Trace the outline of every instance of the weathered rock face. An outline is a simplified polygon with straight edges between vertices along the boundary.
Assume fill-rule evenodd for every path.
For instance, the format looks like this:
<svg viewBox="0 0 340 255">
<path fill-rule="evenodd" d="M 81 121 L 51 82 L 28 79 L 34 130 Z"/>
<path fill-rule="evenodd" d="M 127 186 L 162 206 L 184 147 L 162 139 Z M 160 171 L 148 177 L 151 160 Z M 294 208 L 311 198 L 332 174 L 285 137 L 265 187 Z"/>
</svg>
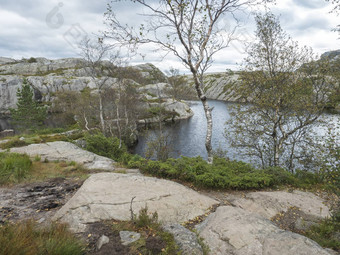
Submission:
<svg viewBox="0 0 340 255">
<path fill-rule="evenodd" d="M 106 219 L 129 220 L 131 215 L 130 208 L 131 200 L 135 197 L 132 206 L 134 213 L 138 213 L 141 208 L 147 206 L 149 212 L 158 212 L 159 220 L 162 222 L 176 223 L 186 221 L 207 212 L 208 208 L 218 203 L 217 201 L 202 195 L 180 184 L 165 180 L 149 177 L 122 174 L 108 173 L 99 173 L 89 177 L 78 191 L 55 215 L 54 219 L 69 223 L 72 230 L 77 232 L 81 232 L 85 230 L 86 224 Z"/>
<path fill-rule="evenodd" d="M 218 255 L 280 255 L 289 255 L 293 254 L 302 255 L 328 255 L 329 253 L 313 241 L 303 236 L 287 231 L 281 230 L 270 221 L 257 214 L 251 213 L 239 208 L 228 206 L 224 206 L 218 208 L 214 214 L 212 214 L 202 223 L 197 228 L 200 235 L 210 247 L 211 254 Z"/>
<path fill-rule="evenodd" d="M 0 65 L 8 64 L 16 62 L 16 60 L 14 59 L 4 57 L 0 57 Z"/>
<path fill-rule="evenodd" d="M 27 76 L 27 80 L 31 83 L 35 93 L 41 95 L 41 100 L 47 102 L 51 101 L 54 93 L 60 91 L 80 91 L 87 87 L 91 89 L 96 89 L 96 84 L 91 77 L 76 77 L 50 76 Z M 24 79 L 20 76 L 10 76 L 6 75 L 0 77 L 0 112 L 7 113 L 9 108 L 16 108 L 17 99 L 16 95 L 18 88 L 21 88 Z M 116 79 L 110 77 L 106 82 L 107 85 L 112 85 L 116 84 Z M 101 78 L 102 81 L 105 78 Z"/>
<path fill-rule="evenodd" d="M 16 92 L 21 87 L 23 82 L 23 76 L 25 76 L 32 86 L 34 90 L 36 100 L 40 100 L 44 102 L 52 102 L 56 92 L 71 91 L 81 91 L 86 87 L 91 89 L 93 93 L 97 93 L 97 84 L 104 84 L 105 87 L 110 88 L 118 86 L 117 78 L 109 78 L 104 76 L 95 80 L 89 76 L 83 60 L 71 58 L 55 60 L 50 60 L 43 58 L 37 58 L 32 61 L 24 60 L 18 61 L 4 58 L 0 58 L 0 113 L 9 114 L 9 108 L 16 108 L 17 99 Z M 144 101 L 144 98 L 148 99 L 148 93 L 155 92 L 155 88 L 161 86 L 161 91 L 168 86 L 166 83 L 161 83 L 154 85 L 151 84 L 157 82 L 166 82 L 166 78 L 164 74 L 152 64 L 144 64 L 132 67 L 131 69 L 140 75 L 137 78 L 144 84 L 150 83 L 150 85 L 144 87 L 133 80 L 128 79 L 128 81 L 133 83 L 138 87 L 143 87 L 139 90 L 141 93 L 141 101 Z M 174 111 L 176 116 L 173 119 L 183 119 L 193 116 L 190 108 L 183 102 L 178 101 L 174 102 L 169 99 L 164 104 L 167 111 Z M 109 65 L 109 61 L 102 61 L 103 66 Z M 170 98 L 165 93 L 163 98 Z M 149 107 L 148 102 L 144 106 Z"/>
<path fill-rule="evenodd" d="M 152 99 L 167 98 L 170 96 L 165 92 L 169 89 L 169 85 L 166 83 L 158 83 L 154 84 L 150 84 L 145 86 L 140 87 L 139 90 L 140 92 L 145 93 L 150 97 L 147 98 Z"/>
<path fill-rule="evenodd" d="M 114 171 L 114 161 L 108 158 L 100 156 L 88 151 L 86 151 L 69 142 L 58 141 L 56 142 L 50 142 L 43 144 L 32 144 L 27 146 L 15 148 L 11 148 L 10 151 L 11 152 L 26 154 L 32 157 L 39 155 L 43 160 L 48 159 L 46 160 L 52 161 L 57 160 L 70 162 L 73 161 L 80 164 L 83 164 L 85 168 L 90 169 L 110 170 Z"/>
<path fill-rule="evenodd" d="M 234 197 L 231 195 L 228 200 L 232 205 L 239 207 L 247 211 L 255 213 L 260 215 L 268 219 L 281 212 L 286 212 L 290 207 L 294 207 L 298 208 L 303 212 L 308 215 L 322 218 L 330 216 L 330 212 L 328 207 L 324 205 L 324 201 L 320 198 L 309 192 L 296 191 L 290 192 L 281 191 L 271 192 L 252 192 L 247 194 L 243 197 Z"/>
<path fill-rule="evenodd" d="M 173 236 L 183 255 L 203 255 L 203 250 L 201 246 L 198 241 L 198 239 L 195 233 L 187 229 L 181 225 L 179 224 L 168 224 L 163 226 L 163 229 L 167 232 L 171 233 Z"/>
<path fill-rule="evenodd" d="M 11 60 L 4 61 L 0 67 L 0 74 L 6 74 L 29 75 L 39 75 L 43 73 L 66 69 L 76 69 L 82 67 L 83 60 L 75 58 L 69 58 L 54 60 L 49 60 L 45 58 L 36 58 L 32 61 L 22 60 L 19 61 Z"/>
<path fill-rule="evenodd" d="M 149 63 L 145 63 L 147 64 L 142 64 L 134 66 L 132 68 L 140 73 L 144 79 L 144 83 L 145 85 L 147 81 L 149 84 L 154 83 L 166 82 L 166 76 L 156 67 L 153 64 Z"/>
<path fill-rule="evenodd" d="M 39 223 L 44 222 L 49 220 L 58 208 L 59 208 L 69 200 L 75 192 L 82 184 L 82 180 L 75 181 L 75 180 L 60 178 L 56 178 L 43 182 L 16 185 L 12 188 L 0 188 L 0 225 L 7 221 L 15 222 L 21 220 L 25 220 L 30 218 L 38 221 Z"/>
<path fill-rule="evenodd" d="M 239 76 L 236 74 L 231 75 L 223 73 L 219 73 L 215 74 L 210 74 L 206 75 L 206 77 L 204 81 L 205 85 L 205 88 L 204 88 L 207 98 L 216 100 L 220 100 L 231 101 L 231 102 L 236 101 L 239 99 L 235 94 L 233 88 L 238 81 Z"/>
</svg>

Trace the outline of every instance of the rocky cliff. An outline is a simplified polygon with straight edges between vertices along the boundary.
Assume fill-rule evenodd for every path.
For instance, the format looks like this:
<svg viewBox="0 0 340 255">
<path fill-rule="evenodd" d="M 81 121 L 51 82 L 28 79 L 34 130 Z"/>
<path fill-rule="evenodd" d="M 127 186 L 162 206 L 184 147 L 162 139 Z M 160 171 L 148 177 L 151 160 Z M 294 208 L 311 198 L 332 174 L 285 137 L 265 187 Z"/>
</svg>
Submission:
<svg viewBox="0 0 340 255">
<path fill-rule="evenodd" d="M 233 73 L 209 73 L 205 75 L 204 82 L 204 91 L 208 99 L 216 100 L 220 100 L 234 102 L 239 101 L 239 97 L 234 93 L 233 86 L 237 85 L 239 77 L 238 73 L 231 72 Z M 192 76 L 188 75 L 187 77 L 188 85 L 192 88 L 194 85 L 192 80 Z M 192 93 L 196 93 L 194 90 L 194 88 Z"/>
<path fill-rule="evenodd" d="M 17 100 L 16 91 L 22 86 L 23 78 L 26 78 L 31 83 L 34 90 L 35 99 L 47 103 L 52 102 L 56 92 L 63 91 L 82 91 L 85 87 L 89 88 L 94 92 L 97 88 L 97 84 L 100 84 L 105 79 L 105 86 L 112 87 L 118 86 L 116 77 L 102 77 L 94 79 L 88 75 L 87 67 L 82 59 L 70 58 L 54 60 L 49 60 L 45 58 L 33 58 L 20 60 L 16 60 L 7 58 L 0 58 L 0 114 L 4 115 L 9 114 L 9 109 L 16 107 Z M 151 64 L 143 64 L 129 68 L 129 75 L 124 79 L 129 79 L 138 87 L 146 107 L 151 106 L 153 100 L 148 94 L 147 84 L 166 81 L 166 77 L 161 71 Z M 193 114 L 186 103 L 168 99 L 164 100 L 163 104 L 167 111 L 175 112 L 174 119 L 181 119 L 190 117 Z M 101 61 L 104 68 L 110 64 L 108 61 Z M 167 94 L 162 97 L 167 98 Z"/>
</svg>

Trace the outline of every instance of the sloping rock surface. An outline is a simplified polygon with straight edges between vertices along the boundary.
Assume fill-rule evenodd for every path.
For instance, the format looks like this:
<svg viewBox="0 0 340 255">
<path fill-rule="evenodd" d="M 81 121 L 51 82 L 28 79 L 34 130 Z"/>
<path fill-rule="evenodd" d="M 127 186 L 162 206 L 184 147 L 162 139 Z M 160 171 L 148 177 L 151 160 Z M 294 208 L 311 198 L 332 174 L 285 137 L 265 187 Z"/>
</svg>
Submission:
<svg viewBox="0 0 340 255">
<path fill-rule="evenodd" d="M 69 223 L 72 230 L 76 232 L 80 232 L 85 231 L 87 223 L 92 223 L 97 221 L 109 219 L 122 220 L 129 220 L 131 214 L 130 210 L 131 200 L 135 197 L 132 204 L 133 212 L 138 213 L 141 208 L 147 206 L 150 213 L 157 211 L 160 221 L 166 223 L 173 223 L 184 222 L 207 212 L 208 208 L 218 203 L 217 201 L 202 195 L 180 184 L 166 180 L 149 177 L 120 174 L 110 173 L 99 173 L 91 176 L 85 181 L 83 185 L 77 192 L 55 215 L 54 219 Z"/>
<path fill-rule="evenodd" d="M 323 200 L 312 193 L 295 190 L 296 191 L 290 192 L 283 191 L 267 192 L 251 192 L 247 194 L 243 197 L 236 197 L 230 196 L 228 200 L 232 205 L 239 207 L 247 211 L 251 212 L 256 213 L 268 219 L 272 218 L 272 217 L 281 212 L 285 212 L 291 207 L 296 207 L 306 214 L 322 218 L 330 216 L 329 208 L 325 205 Z"/>
<path fill-rule="evenodd" d="M 210 215 L 206 220 L 197 227 L 199 234 L 209 246 L 212 254 L 217 255 L 293 255 L 326 255 L 330 254 L 313 241 L 303 236 L 287 231 L 282 230 L 276 226 L 270 221 L 257 214 L 252 213 L 236 207 L 228 206 L 222 206 L 217 209 L 215 213 Z"/>
<path fill-rule="evenodd" d="M 185 255 L 193 255 L 191 254 L 200 255 L 204 255 L 203 250 L 201 246 L 198 241 L 198 239 L 195 233 L 191 231 L 179 224 L 168 224 L 164 226 L 163 225 L 163 229 L 168 232 L 172 234 L 173 234 L 174 238 L 182 253 L 180 254 Z"/>
<path fill-rule="evenodd" d="M 88 151 L 86 151 L 71 143 L 62 141 L 58 141 L 56 142 L 51 142 L 39 144 L 32 144 L 27 146 L 15 148 L 11 148 L 10 151 L 11 152 L 26 154 L 33 157 L 38 155 L 44 160 L 46 159 L 50 161 L 58 160 L 63 161 L 73 161 L 77 163 L 82 164 L 85 168 L 90 169 L 110 170 L 114 170 L 114 161 L 108 158 L 100 156 Z"/>
</svg>

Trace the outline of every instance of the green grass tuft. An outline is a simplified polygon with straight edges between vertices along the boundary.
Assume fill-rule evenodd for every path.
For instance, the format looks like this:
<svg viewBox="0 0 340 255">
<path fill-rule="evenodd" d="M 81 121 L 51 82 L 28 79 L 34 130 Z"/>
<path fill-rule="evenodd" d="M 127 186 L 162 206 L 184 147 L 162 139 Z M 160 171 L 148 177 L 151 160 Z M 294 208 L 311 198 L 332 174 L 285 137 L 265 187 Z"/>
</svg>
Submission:
<svg viewBox="0 0 340 255">
<path fill-rule="evenodd" d="M 19 154 L 15 153 L 0 153 L 0 184 L 15 182 L 19 182 L 23 180 L 30 172 L 31 170 L 32 162 L 28 156 L 26 155 Z"/>
<path fill-rule="evenodd" d="M 48 227 L 42 228 L 43 227 L 38 227 L 34 221 L 26 221 L 28 222 L 11 223 L 7 223 L 1 226 L 0 227 L 0 255 L 41 255 L 45 254 L 56 255 L 78 255 L 85 254 L 85 245 L 80 241 L 68 230 L 66 225 L 62 225 L 53 223 Z"/>
</svg>

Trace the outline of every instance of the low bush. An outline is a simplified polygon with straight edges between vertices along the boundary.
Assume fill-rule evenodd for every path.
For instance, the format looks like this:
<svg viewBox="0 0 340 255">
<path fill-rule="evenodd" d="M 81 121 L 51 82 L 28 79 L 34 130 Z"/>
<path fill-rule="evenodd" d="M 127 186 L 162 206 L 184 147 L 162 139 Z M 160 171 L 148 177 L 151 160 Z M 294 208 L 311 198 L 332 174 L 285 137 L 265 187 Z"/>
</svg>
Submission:
<svg viewBox="0 0 340 255">
<path fill-rule="evenodd" d="M 280 167 L 269 167 L 265 169 L 264 170 L 265 173 L 270 175 L 272 179 L 273 185 L 296 185 L 298 180 L 297 179 L 295 175 L 288 171 Z"/>
<path fill-rule="evenodd" d="M 305 170 L 296 170 L 295 177 L 296 177 L 298 181 L 298 185 L 302 187 L 307 187 L 312 186 L 318 184 L 322 182 L 320 179 L 319 175 Z"/>
<path fill-rule="evenodd" d="M 38 227 L 34 221 L 26 221 L 28 222 L 11 223 L 7 223 L 1 226 L 0 227 L 0 255 L 27 255 L 32 254 L 36 255 L 51 254 L 76 255 L 85 254 L 85 245 L 80 241 L 67 229 L 66 225 L 62 225 L 53 223 L 48 227 L 42 228 L 43 227 Z"/>
<path fill-rule="evenodd" d="M 0 184 L 12 182 L 18 182 L 25 178 L 29 173 L 31 169 L 32 163 L 32 162 L 28 156 L 14 153 L 0 153 Z"/>
<path fill-rule="evenodd" d="M 139 162 L 139 167 L 141 171 L 155 176 L 171 179 L 175 179 L 186 182 L 190 182 L 199 187 L 222 189 L 258 189 L 272 186 L 274 183 L 272 176 L 261 170 L 257 170 L 250 165 L 243 162 L 231 161 L 221 158 L 215 158 L 213 165 L 210 165 L 200 157 L 192 158 L 182 157 L 178 159 L 169 159 L 165 162 L 155 161 L 148 161 L 144 160 Z M 134 164 L 138 164 L 135 161 Z"/>
<path fill-rule="evenodd" d="M 153 254 L 174 255 L 181 254 L 172 234 L 169 233 L 163 230 L 161 224 L 158 220 L 158 216 L 157 212 L 149 213 L 147 207 L 140 209 L 138 216 L 133 213 L 134 217 L 129 221 L 121 221 L 115 222 L 111 225 L 113 230 L 117 235 L 121 231 L 132 231 L 140 233 L 141 236 L 139 240 L 130 244 L 129 246 L 130 250 L 129 254 Z"/>
<path fill-rule="evenodd" d="M 324 247 L 330 248 L 340 252 L 340 241 L 339 237 L 340 231 L 339 211 L 337 211 L 337 214 L 333 214 L 333 216 L 324 220 L 319 224 L 315 226 L 312 226 L 310 230 L 306 232 L 306 236 L 315 241 L 319 244 Z"/>
<path fill-rule="evenodd" d="M 147 160 L 142 157 L 136 154 L 135 155 L 131 155 L 128 162 L 127 161 L 127 166 L 130 168 L 140 168 L 142 164 L 143 166 L 144 161 L 145 161 Z"/>
<path fill-rule="evenodd" d="M 103 156 L 107 157 L 119 162 L 123 162 L 127 164 L 131 156 L 132 155 L 128 154 L 126 146 L 122 143 L 121 146 L 119 139 L 115 137 L 106 137 L 101 133 L 97 133 L 95 134 L 89 135 L 91 134 L 85 135 L 86 147 L 87 150 L 97 154 Z"/>
<path fill-rule="evenodd" d="M 211 166 L 203 159 L 199 157 L 192 158 L 184 157 L 177 159 L 169 159 L 163 162 L 159 161 L 153 161 L 144 159 L 138 156 L 133 156 L 127 166 L 139 168 L 144 173 L 163 178 L 174 179 L 185 182 L 189 182 L 198 187 L 204 188 L 245 190 L 248 189 L 261 189 L 279 186 L 287 185 L 304 188 L 310 187 L 318 182 L 318 174 L 298 171 L 295 175 L 281 168 L 276 167 L 272 167 L 264 169 L 257 169 L 251 165 L 240 161 L 233 161 L 223 158 L 214 158 L 214 162 Z"/>
<path fill-rule="evenodd" d="M 37 62 L 36 58 L 32 57 L 31 57 L 26 61 L 29 63 L 36 63 Z"/>
</svg>

